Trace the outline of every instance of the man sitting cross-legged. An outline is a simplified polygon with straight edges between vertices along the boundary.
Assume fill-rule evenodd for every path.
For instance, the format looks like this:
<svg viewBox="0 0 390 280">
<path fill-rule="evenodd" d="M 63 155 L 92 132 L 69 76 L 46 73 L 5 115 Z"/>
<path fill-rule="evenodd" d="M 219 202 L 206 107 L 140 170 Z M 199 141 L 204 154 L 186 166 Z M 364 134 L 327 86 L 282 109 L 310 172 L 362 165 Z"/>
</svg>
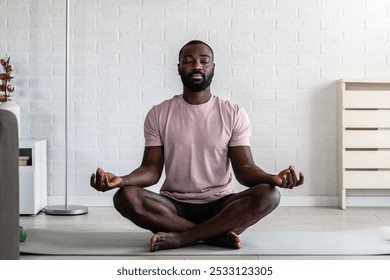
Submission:
<svg viewBox="0 0 390 280">
<path fill-rule="evenodd" d="M 202 241 L 210 245 L 234 248 L 241 248 L 240 234 L 274 210 L 279 205 L 280 195 L 277 187 L 291 189 L 304 183 L 304 177 L 302 173 L 297 176 L 294 167 L 290 166 L 276 174 L 269 174 L 257 166 L 253 159 L 249 143 L 250 125 L 247 114 L 243 108 L 229 101 L 223 100 L 211 93 L 210 87 L 215 68 L 213 51 L 206 43 L 199 41 L 192 41 L 183 46 L 179 53 L 178 71 L 183 84 L 183 93 L 154 106 L 147 114 L 144 125 L 145 145 L 143 158 L 140 166 L 128 175 L 119 176 L 99 168 L 91 177 L 91 186 L 100 192 L 119 188 L 114 197 L 114 206 L 124 216 L 139 226 L 155 233 L 149 242 L 151 251 L 187 246 Z M 158 183 L 165 165 L 166 178 L 158 194 L 145 188 Z M 232 177 L 230 165 L 238 182 L 248 188 L 236 194 L 231 186 Z"/>
</svg>

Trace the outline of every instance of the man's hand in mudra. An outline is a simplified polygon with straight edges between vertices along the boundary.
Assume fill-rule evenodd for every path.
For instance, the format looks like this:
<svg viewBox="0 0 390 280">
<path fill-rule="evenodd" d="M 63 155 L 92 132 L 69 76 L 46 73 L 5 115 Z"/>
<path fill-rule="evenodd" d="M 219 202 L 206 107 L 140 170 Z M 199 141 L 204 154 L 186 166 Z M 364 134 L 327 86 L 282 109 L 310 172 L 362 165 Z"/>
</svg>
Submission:
<svg viewBox="0 0 390 280">
<path fill-rule="evenodd" d="M 304 180 L 304 176 L 302 172 L 299 173 L 299 179 L 297 178 L 294 166 L 289 166 L 289 168 L 287 169 L 282 170 L 279 174 L 272 177 L 272 180 L 275 185 L 280 187 L 283 188 L 293 189 L 293 188 L 303 184 Z"/>
<path fill-rule="evenodd" d="M 122 178 L 114 174 L 109 172 L 105 172 L 102 168 L 98 168 L 95 173 L 91 175 L 90 182 L 91 187 L 92 187 L 99 191 L 103 192 L 116 188 L 120 186 L 123 180 Z"/>
</svg>

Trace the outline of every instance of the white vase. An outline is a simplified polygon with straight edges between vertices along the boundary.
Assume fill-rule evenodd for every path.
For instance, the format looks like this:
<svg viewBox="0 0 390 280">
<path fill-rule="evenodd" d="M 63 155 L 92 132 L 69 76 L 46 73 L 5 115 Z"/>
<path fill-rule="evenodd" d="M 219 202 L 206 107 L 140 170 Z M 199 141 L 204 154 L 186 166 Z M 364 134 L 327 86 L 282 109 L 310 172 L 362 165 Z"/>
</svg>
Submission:
<svg viewBox="0 0 390 280">
<path fill-rule="evenodd" d="M 20 127 L 21 112 L 19 104 L 13 101 L 8 101 L 6 102 L 0 102 L 0 109 L 7 110 L 11 112 L 16 116 L 18 125 L 18 134 L 20 138 Z"/>
</svg>

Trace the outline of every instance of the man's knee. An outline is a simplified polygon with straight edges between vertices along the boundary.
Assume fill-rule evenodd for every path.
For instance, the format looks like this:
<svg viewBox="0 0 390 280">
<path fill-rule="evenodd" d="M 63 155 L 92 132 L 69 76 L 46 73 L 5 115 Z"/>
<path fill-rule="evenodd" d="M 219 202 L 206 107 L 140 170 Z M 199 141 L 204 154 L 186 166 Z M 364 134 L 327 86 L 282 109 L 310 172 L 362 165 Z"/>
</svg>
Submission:
<svg viewBox="0 0 390 280">
<path fill-rule="evenodd" d="M 256 196 L 259 203 L 259 207 L 263 209 L 265 208 L 270 212 L 277 208 L 280 202 L 281 196 L 279 190 L 275 187 L 271 185 L 267 184 L 262 184 L 257 186 L 256 185 L 256 189 L 257 195 Z"/>
<path fill-rule="evenodd" d="M 279 190 L 274 186 L 269 186 L 269 194 L 270 198 L 269 198 L 271 203 L 273 204 L 274 208 L 276 208 L 279 204 L 281 199 L 281 195 Z"/>
<path fill-rule="evenodd" d="M 115 208 L 121 213 L 123 213 L 123 211 L 129 211 L 136 202 L 138 195 L 137 193 L 138 191 L 136 187 L 124 187 L 126 188 L 121 188 L 114 194 L 113 199 L 113 203 Z"/>
<path fill-rule="evenodd" d="M 113 202 L 115 209 L 119 211 L 120 213 L 120 210 L 123 206 L 125 198 L 124 197 L 124 193 L 123 188 L 119 188 L 119 190 L 117 190 L 113 197 Z"/>
</svg>

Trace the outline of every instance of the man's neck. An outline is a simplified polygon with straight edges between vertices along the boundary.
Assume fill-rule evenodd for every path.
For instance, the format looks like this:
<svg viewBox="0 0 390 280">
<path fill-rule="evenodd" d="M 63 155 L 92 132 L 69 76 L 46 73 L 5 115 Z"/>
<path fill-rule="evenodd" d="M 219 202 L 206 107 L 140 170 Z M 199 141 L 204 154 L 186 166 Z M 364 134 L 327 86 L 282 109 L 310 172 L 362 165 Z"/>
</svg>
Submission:
<svg viewBox="0 0 390 280">
<path fill-rule="evenodd" d="M 198 105 L 206 103 L 210 100 L 211 96 L 210 88 L 208 88 L 203 91 L 199 92 L 192 92 L 185 89 L 184 88 L 183 96 L 184 100 L 188 103 L 192 105 Z"/>
</svg>

